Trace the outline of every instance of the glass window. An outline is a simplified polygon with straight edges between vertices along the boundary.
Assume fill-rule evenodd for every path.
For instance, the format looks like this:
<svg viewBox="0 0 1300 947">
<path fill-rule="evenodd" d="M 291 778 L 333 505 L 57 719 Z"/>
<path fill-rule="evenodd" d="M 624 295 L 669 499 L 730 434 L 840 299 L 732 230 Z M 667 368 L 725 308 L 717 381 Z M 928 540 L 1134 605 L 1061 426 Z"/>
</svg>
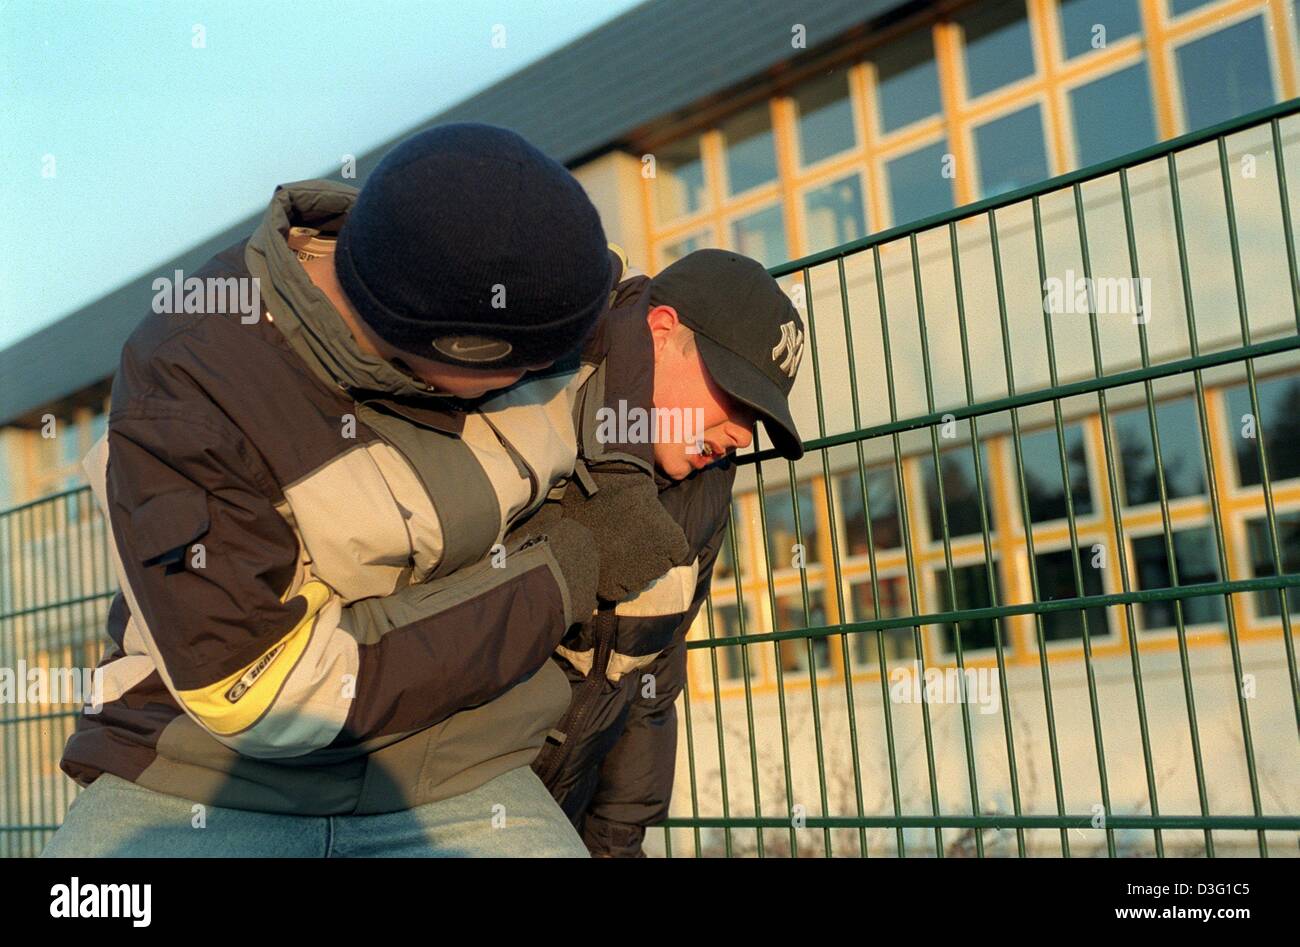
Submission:
<svg viewBox="0 0 1300 947">
<path fill-rule="evenodd" d="M 1049 176 L 1040 105 L 1035 104 L 978 126 L 972 131 L 979 169 L 980 197 L 989 197 L 1044 180 Z"/>
<path fill-rule="evenodd" d="M 861 621 L 899 617 L 912 614 L 906 576 L 891 576 L 878 578 L 879 598 L 879 615 L 876 614 L 872 586 L 869 580 L 851 586 L 852 620 Z M 915 656 L 915 649 L 912 643 L 912 627 L 858 633 L 850 636 L 852 660 L 855 664 L 873 666 L 878 664 L 879 650 L 876 637 L 883 636 L 886 660 L 891 668 L 898 662 L 904 662 Z"/>
<path fill-rule="evenodd" d="M 1240 486 L 1255 486 L 1262 482 L 1258 453 L 1259 438 L 1263 438 L 1271 482 L 1300 476 L 1300 452 L 1295 445 L 1300 444 L 1300 375 L 1256 381 L 1260 417 L 1251 422 L 1252 408 L 1248 387 L 1242 384 L 1227 391 L 1228 429 L 1233 442 L 1239 481 Z"/>
<path fill-rule="evenodd" d="M 65 420 L 60 420 L 57 429 L 57 442 L 59 450 L 59 464 L 66 465 L 77 463 L 81 456 L 80 439 L 81 427 L 75 419 L 70 418 Z"/>
<path fill-rule="evenodd" d="M 1081 55 L 1139 32 L 1141 28 L 1141 18 L 1137 0 L 1060 0 L 1061 35 L 1066 58 L 1070 58 Z"/>
<path fill-rule="evenodd" d="M 982 531 L 980 505 L 976 489 L 975 471 L 970 449 L 966 447 L 941 451 L 940 458 L 943 474 L 943 488 L 950 537 L 978 534 Z M 935 476 L 933 456 L 931 452 L 919 458 L 922 480 L 924 486 L 931 542 L 942 541 L 942 520 L 944 511 L 939 502 L 938 482 Z M 990 467 L 986 443 L 981 448 L 981 472 L 990 527 L 992 531 L 994 514 L 989 495 L 989 475 Z"/>
<path fill-rule="evenodd" d="M 866 227 L 860 175 L 856 173 L 806 193 L 804 199 L 808 250 L 814 252 L 858 239 L 865 235 Z"/>
<path fill-rule="evenodd" d="M 1217 548 L 1209 527 L 1174 531 L 1172 537 L 1175 562 L 1180 586 L 1221 581 L 1217 565 Z M 1173 587 L 1163 533 L 1134 539 L 1132 544 L 1137 583 L 1139 590 L 1149 590 Z M 1185 625 L 1213 623 L 1224 620 L 1223 596 L 1200 596 L 1181 600 Z M 1143 630 L 1170 628 L 1176 625 L 1174 600 L 1139 603 L 1139 619 Z"/>
<path fill-rule="evenodd" d="M 734 195 L 777 179 L 777 168 L 769 106 L 766 100 L 738 114 L 721 125 L 725 154 L 728 193 Z"/>
<path fill-rule="evenodd" d="M 797 117 L 798 137 L 802 165 L 808 165 L 855 147 L 857 143 L 847 71 L 841 70 L 803 84 L 794 91 L 793 96 Z"/>
<path fill-rule="evenodd" d="M 1146 64 L 1139 63 L 1069 91 L 1069 95 L 1073 117 L 1078 166 L 1089 166 L 1145 147 L 1157 141 L 1154 113 Z M 1123 108 L 1115 108 L 1117 102 L 1125 103 Z"/>
<path fill-rule="evenodd" d="M 655 151 L 655 167 L 654 188 L 659 219 L 668 220 L 698 211 L 703 207 L 706 199 L 705 171 L 700 149 L 700 137 L 695 135 L 688 138 L 671 143 Z"/>
<path fill-rule="evenodd" d="M 1059 445 L 1055 427 L 1021 436 L 1021 449 L 1031 523 L 1038 523 L 1067 517 L 1067 508 L 1065 490 L 1062 477 Z M 1070 497 L 1076 517 L 1093 513 L 1082 425 L 1073 424 L 1064 426 L 1063 430 L 1070 482 Z"/>
<path fill-rule="evenodd" d="M 1205 484 L 1198 415 L 1192 398 L 1157 402 L 1156 413 L 1167 496 L 1169 500 L 1204 494 Z M 1112 417 L 1115 441 L 1119 452 L 1123 477 L 1123 495 L 1126 506 L 1159 502 L 1159 485 L 1148 416 L 1144 408 L 1115 413 Z"/>
<path fill-rule="evenodd" d="M 888 467 L 867 470 L 868 505 L 871 518 L 871 539 L 877 551 L 901 548 L 902 542 L 894 468 Z M 867 555 L 869 550 L 860 475 L 855 471 L 839 477 L 840 491 L 840 503 L 844 524 L 845 552 L 847 556 Z"/>
<path fill-rule="evenodd" d="M 877 74 L 877 96 L 880 132 L 886 134 L 939 113 L 941 109 L 940 89 L 931 33 L 927 28 L 909 34 L 898 41 L 887 44 L 873 56 Z"/>
<path fill-rule="evenodd" d="M 992 607 L 999 592 L 996 559 L 993 565 L 993 589 L 996 597 L 990 598 L 988 571 L 984 563 L 954 567 L 953 580 L 956 591 L 956 606 L 952 606 L 948 586 L 948 571 L 946 567 L 934 571 L 934 578 L 941 611 L 953 611 Z M 959 622 L 963 652 L 996 646 L 996 622 L 992 617 Z M 940 626 L 944 653 L 955 653 L 955 637 L 952 624 L 945 624 Z"/>
<path fill-rule="evenodd" d="M 705 233 L 691 235 L 676 241 L 661 245 L 659 251 L 662 266 L 666 266 L 706 245 L 707 238 Z"/>
<path fill-rule="evenodd" d="M 1236 117 L 1271 104 L 1274 98 L 1267 38 L 1262 17 L 1254 17 L 1187 43 L 1177 49 L 1176 54 L 1187 132 Z"/>
<path fill-rule="evenodd" d="M 789 257 L 786 241 L 782 210 L 778 203 L 764 209 L 732 221 L 732 241 L 734 249 L 744 255 L 758 260 L 768 267 L 787 261 Z"/>
<path fill-rule="evenodd" d="M 713 607 L 713 632 L 715 637 L 734 637 L 741 635 L 739 608 L 734 604 Z M 744 664 L 740 646 L 731 645 L 717 648 L 719 676 L 730 681 L 742 680 L 744 675 Z M 753 679 L 757 674 L 756 661 L 751 653 L 749 664 L 749 676 Z M 745 631 L 753 627 L 747 610 Z"/>
<path fill-rule="evenodd" d="M 1087 546 L 1079 550 L 1080 571 L 1083 582 L 1083 592 L 1079 593 L 1074 574 L 1074 561 L 1069 549 L 1038 554 L 1035 558 L 1040 602 L 1104 594 L 1100 570 L 1092 566 L 1092 552 Z M 1083 617 L 1085 612 L 1089 636 L 1109 634 L 1106 607 L 1099 606 L 1081 610 L 1049 612 L 1042 615 L 1045 640 L 1081 639 L 1083 634 Z"/>
<path fill-rule="evenodd" d="M 804 564 L 819 562 L 819 526 L 815 510 L 811 486 L 808 482 L 801 482 L 798 489 L 799 505 L 799 532 L 796 534 L 794 512 L 789 487 L 766 490 L 764 509 L 769 540 L 768 549 L 770 554 L 772 569 L 776 571 L 792 567 L 793 554 L 792 549 L 801 537 L 805 549 Z"/>
<path fill-rule="evenodd" d="M 739 528 L 742 522 L 736 503 L 731 503 L 731 518 L 724 533 L 714 564 L 712 575 L 712 580 L 716 582 L 725 579 L 733 579 L 735 574 L 734 563 L 732 556 L 732 530 Z"/>
<path fill-rule="evenodd" d="M 827 623 L 822 590 L 810 588 L 808 612 L 805 618 L 802 590 L 776 598 L 775 631 L 786 631 L 807 628 L 824 627 Z M 818 671 L 830 667 L 829 639 L 823 636 L 818 638 L 785 640 L 779 642 L 783 670 L 789 672 L 808 672 L 808 643 L 811 639 L 814 658 Z"/>
<path fill-rule="evenodd" d="M 1246 522 L 1253 576 L 1258 578 L 1276 575 L 1267 519 L 1261 518 Z M 1300 573 L 1300 510 L 1276 515 L 1279 546 L 1282 556 L 1282 572 L 1287 573 Z M 1261 617 L 1279 617 L 1281 613 L 1281 596 L 1277 590 L 1262 590 L 1254 593 L 1256 613 Z M 1292 588 L 1288 590 L 1288 601 L 1291 614 L 1300 616 L 1300 589 Z"/>
<path fill-rule="evenodd" d="M 90 443 L 92 446 L 107 431 L 107 415 L 102 412 L 95 415 L 91 420 Z"/>
<path fill-rule="evenodd" d="M 1169 8 L 1169 13 L 1171 17 L 1176 17 L 1208 5 L 1217 0 L 1168 0 Z"/>
<path fill-rule="evenodd" d="M 1033 48 L 1024 0 L 984 0 L 956 17 L 964 36 L 967 95 L 974 98 L 1031 75 L 1034 71 Z"/>
<path fill-rule="evenodd" d="M 946 139 L 885 162 L 886 175 L 894 226 L 918 220 L 951 209 L 954 205 L 952 182 L 953 170 Z"/>
</svg>

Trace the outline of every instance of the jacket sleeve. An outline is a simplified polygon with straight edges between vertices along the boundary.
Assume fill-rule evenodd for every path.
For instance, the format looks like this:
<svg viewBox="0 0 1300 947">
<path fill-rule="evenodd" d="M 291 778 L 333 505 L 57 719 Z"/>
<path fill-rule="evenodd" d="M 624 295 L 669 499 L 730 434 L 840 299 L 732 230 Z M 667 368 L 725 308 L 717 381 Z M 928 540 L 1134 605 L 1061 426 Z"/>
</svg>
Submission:
<svg viewBox="0 0 1300 947">
<path fill-rule="evenodd" d="M 490 701 L 541 667 L 570 622 L 567 591 L 546 541 L 534 541 L 505 557 L 505 568 L 470 567 L 430 588 L 396 594 L 388 610 L 368 600 L 347 606 L 335 591 L 303 569 L 297 536 L 275 507 L 279 491 L 264 464 L 220 410 L 160 399 L 152 403 L 136 401 L 111 419 L 107 436 L 98 445 L 106 517 L 112 526 L 115 566 L 139 641 L 181 707 L 220 742 L 245 755 L 264 758 L 294 757 L 427 727 L 461 709 Z"/>
<path fill-rule="evenodd" d="M 636 674 L 635 690 L 624 731 L 601 764 L 597 787 L 583 821 L 582 834 L 591 854 L 599 856 L 639 857 L 646 827 L 666 818 L 672 794 L 677 752 L 677 722 L 676 701 L 686 682 L 686 636 L 708 593 L 714 564 L 726 535 L 726 521 L 724 516 L 699 555 L 699 577 L 689 610 L 681 617 L 670 644 L 650 664 Z M 654 681 L 653 697 L 645 697 L 647 679 Z"/>
</svg>

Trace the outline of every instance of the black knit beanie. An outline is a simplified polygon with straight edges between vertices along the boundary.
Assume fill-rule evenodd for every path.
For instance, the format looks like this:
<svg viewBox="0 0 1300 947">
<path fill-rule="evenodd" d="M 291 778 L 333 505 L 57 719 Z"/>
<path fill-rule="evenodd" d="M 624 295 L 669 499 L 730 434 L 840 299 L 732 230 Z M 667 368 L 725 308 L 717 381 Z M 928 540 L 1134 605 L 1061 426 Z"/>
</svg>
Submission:
<svg viewBox="0 0 1300 947">
<path fill-rule="evenodd" d="M 361 318 L 384 340 L 403 351 L 426 358 L 473 368 L 517 368 L 558 359 L 581 345 L 606 304 L 615 276 L 599 215 L 581 186 L 566 169 L 510 130 L 481 124 L 462 123 L 437 126 L 413 135 L 389 151 L 366 180 L 339 234 L 335 267 L 341 286 Z"/>
</svg>

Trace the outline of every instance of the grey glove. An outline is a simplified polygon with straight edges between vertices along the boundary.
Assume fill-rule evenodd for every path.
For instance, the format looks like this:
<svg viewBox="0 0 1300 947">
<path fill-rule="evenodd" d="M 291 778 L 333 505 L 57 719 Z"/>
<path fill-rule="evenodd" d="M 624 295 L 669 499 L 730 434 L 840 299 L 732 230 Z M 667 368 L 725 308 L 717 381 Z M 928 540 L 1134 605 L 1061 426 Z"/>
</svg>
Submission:
<svg viewBox="0 0 1300 947">
<path fill-rule="evenodd" d="M 596 544 L 589 529 L 575 521 L 562 517 L 563 512 L 558 502 L 547 502 L 527 520 L 515 526 L 505 537 L 506 548 L 515 548 L 532 539 L 542 538 L 546 540 L 558 564 L 568 590 L 573 623 L 586 622 L 596 610 L 600 563 Z"/>
<path fill-rule="evenodd" d="M 588 529 L 599 552 L 600 574 L 598 593 L 600 599 L 616 602 L 631 598 L 672 568 L 689 561 L 690 547 L 683 530 L 661 504 L 653 477 L 639 470 L 626 468 L 596 468 L 590 472 L 598 490 L 588 498 L 577 481 L 571 482 L 561 500 L 565 521 L 574 521 Z"/>
</svg>

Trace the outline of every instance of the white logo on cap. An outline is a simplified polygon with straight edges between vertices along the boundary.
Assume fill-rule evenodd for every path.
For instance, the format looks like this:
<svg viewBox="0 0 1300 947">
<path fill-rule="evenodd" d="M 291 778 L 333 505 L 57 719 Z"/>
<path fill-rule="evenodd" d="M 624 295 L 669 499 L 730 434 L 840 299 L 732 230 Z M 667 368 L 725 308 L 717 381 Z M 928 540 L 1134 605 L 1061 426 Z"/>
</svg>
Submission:
<svg viewBox="0 0 1300 947">
<path fill-rule="evenodd" d="M 798 369 L 802 355 L 804 342 L 803 337 L 795 321 L 790 321 L 781 325 L 781 339 L 772 350 L 773 361 L 778 363 L 779 369 L 793 379 Z"/>
<path fill-rule="evenodd" d="M 468 361 L 482 362 L 495 361 L 509 354 L 512 350 L 511 344 L 503 340 L 491 339 L 479 336 L 447 336 L 431 340 L 433 348 L 445 355 Z"/>
</svg>

